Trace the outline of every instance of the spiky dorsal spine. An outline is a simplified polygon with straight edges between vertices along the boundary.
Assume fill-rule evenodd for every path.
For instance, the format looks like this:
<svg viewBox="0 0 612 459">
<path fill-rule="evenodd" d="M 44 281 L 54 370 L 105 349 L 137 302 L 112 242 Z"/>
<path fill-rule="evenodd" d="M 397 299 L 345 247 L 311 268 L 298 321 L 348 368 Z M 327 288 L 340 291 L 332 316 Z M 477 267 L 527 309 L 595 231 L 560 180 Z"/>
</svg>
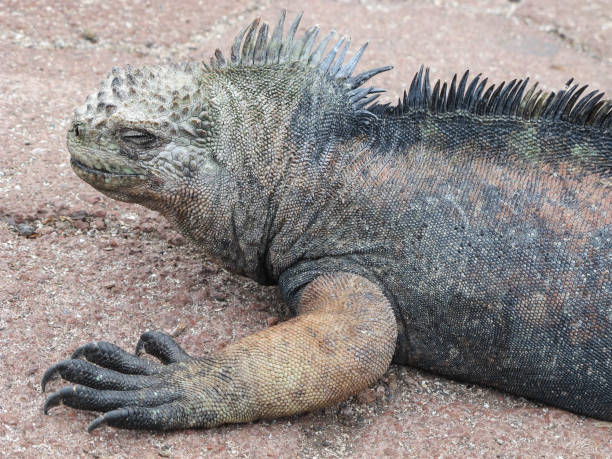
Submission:
<svg viewBox="0 0 612 459">
<path fill-rule="evenodd" d="M 429 69 L 422 66 L 415 75 L 408 91 L 404 91 L 403 97 L 395 107 L 379 106 L 373 107 L 374 111 L 384 111 L 389 114 L 400 116 L 412 110 L 423 109 L 433 113 L 442 113 L 456 111 L 464 111 L 480 115 L 505 116 L 516 117 L 528 120 L 562 120 L 576 125 L 591 126 L 606 130 L 612 128 L 612 102 L 603 99 L 604 93 L 596 90 L 592 91 L 581 98 L 588 86 L 579 87 L 571 78 L 561 91 L 548 93 L 540 90 L 537 82 L 527 90 L 529 78 L 522 80 L 513 80 L 508 83 L 503 82 L 498 85 L 492 84 L 487 87 L 488 78 L 481 79 L 480 73 L 469 82 L 469 71 L 465 72 L 457 84 L 458 76 L 455 74 L 450 85 L 437 81 L 432 89 L 429 77 Z"/>
<path fill-rule="evenodd" d="M 286 12 L 283 10 L 269 39 L 268 36 L 268 25 L 264 23 L 260 25 L 260 18 L 256 19 L 238 34 L 231 49 L 230 60 L 226 59 L 221 51 L 217 49 L 210 61 L 211 67 L 219 69 L 242 66 L 258 66 L 299 62 L 340 83 L 347 89 L 350 102 L 360 115 L 371 115 L 369 107 L 383 90 L 375 87 L 361 88 L 364 83 L 379 73 L 390 70 L 392 66 L 385 66 L 352 75 L 367 46 L 367 42 L 363 44 L 350 60 L 344 63 L 351 40 L 343 37 L 336 41 L 331 50 L 325 55 L 325 50 L 336 33 L 332 30 L 313 50 L 319 31 L 317 25 L 307 29 L 304 34 L 296 39 L 296 33 L 303 14 L 298 14 L 289 27 L 287 34 L 283 39 L 283 34 Z"/>
</svg>

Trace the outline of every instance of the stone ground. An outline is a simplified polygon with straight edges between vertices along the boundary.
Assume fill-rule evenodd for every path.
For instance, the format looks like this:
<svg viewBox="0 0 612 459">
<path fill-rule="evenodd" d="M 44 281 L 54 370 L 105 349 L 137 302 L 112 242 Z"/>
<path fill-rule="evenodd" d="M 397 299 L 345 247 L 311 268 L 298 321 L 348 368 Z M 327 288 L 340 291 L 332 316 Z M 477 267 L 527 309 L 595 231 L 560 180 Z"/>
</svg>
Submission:
<svg viewBox="0 0 612 459">
<path fill-rule="evenodd" d="M 336 407 L 301 416 L 221 428 L 170 433 L 127 432 L 105 427 L 90 435 L 84 430 L 95 415 L 59 407 L 44 417 L 39 382 L 45 369 L 85 342 L 102 338 L 132 349 L 142 331 L 153 328 L 173 332 L 188 351 L 199 354 L 275 322 L 281 308 L 276 289 L 264 289 L 243 278 L 232 276 L 202 258 L 158 216 L 144 209 L 108 200 L 81 181 L 70 171 L 64 140 L 73 107 L 78 106 L 112 66 L 207 58 L 217 46 L 227 50 L 231 39 L 241 26 L 257 15 L 274 22 L 280 8 L 305 11 L 303 23 L 352 34 L 355 43 L 371 40 L 360 68 L 394 64 L 395 69 L 378 77 L 375 85 L 390 88 L 389 100 L 398 97 L 422 62 L 431 66 L 433 76 L 446 79 L 468 67 L 497 81 L 529 75 L 551 90 L 561 87 L 570 75 L 603 90 L 612 91 L 612 11 L 610 0 L 468 1 L 435 0 L 306 2 L 266 0 L 241 3 L 230 0 L 207 2 L 194 0 L 133 2 L 125 0 L 85 1 L 3 0 L 0 4 L 0 209 L 0 437 L 1 455 L 20 457 L 174 457 L 203 456 L 362 457 L 407 455 L 430 456 L 612 456 L 612 425 L 543 406 L 477 386 L 457 383 L 412 369 L 393 367 L 375 387 Z"/>
</svg>

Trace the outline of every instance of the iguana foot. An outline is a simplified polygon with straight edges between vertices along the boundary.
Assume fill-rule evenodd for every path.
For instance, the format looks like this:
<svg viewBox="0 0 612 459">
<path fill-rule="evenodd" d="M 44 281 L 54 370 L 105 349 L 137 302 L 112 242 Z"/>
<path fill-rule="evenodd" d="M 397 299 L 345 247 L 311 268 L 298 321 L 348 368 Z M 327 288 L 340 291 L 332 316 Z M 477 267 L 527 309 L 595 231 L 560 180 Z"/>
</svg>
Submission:
<svg viewBox="0 0 612 459">
<path fill-rule="evenodd" d="M 63 388 L 49 396 L 44 406 L 45 414 L 52 407 L 63 404 L 74 408 L 105 412 L 88 426 L 89 431 L 103 424 L 123 428 L 165 430 L 194 427 L 211 427 L 226 423 L 248 422 L 258 419 L 285 416 L 321 408 L 338 402 L 364 389 L 384 373 L 392 359 L 397 339 L 397 329 L 393 309 L 378 286 L 365 278 L 350 273 L 335 273 L 320 276 L 306 286 L 301 293 L 298 310 L 299 316 L 245 337 L 228 345 L 209 357 L 195 359 L 186 354 L 169 336 L 156 332 L 145 333 L 137 345 L 136 354 L 143 350 L 159 359 L 161 363 L 140 358 L 106 342 L 91 343 L 77 349 L 70 360 L 61 361 L 47 370 L 42 379 L 43 390 L 50 379 L 57 374 L 76 385 Z"/>
<path fill-rule="evenodd" d="M 70 359 L 62 361 L 50 367 L 42 377 L 43 393 L 48 382 L 57 375 L 77 385 L 63 387 L 48 397 L 43 408 L 45 414 L 53 407 L 63 404 L 78 409 L 106 412 L 89 425 L 88 432 L 104 424 L 125 428 L 164 430 L 203 425 L 211 426 L 224 422 L 214 409 L 222 407 L 223 402 L 215 399 L 220 397 L 220 393 L 206 394 L 207 390 L 195 389 L 212 376 L 221 384 L 210 384 L 208 389 L 219 390 L 217 386 L 226 385 L 231 378 L 225 377 L 222 369 L 209 359 L 194 359 L 182 350 L 169 335 L 158 332 L 146 332 L 141 337 L 136 347 L 135 356 L 108 342 L 93 342 L 77 348 Z M 159 359 L 162 364 L 138 357 L 143 350 Z"/>
</svg>

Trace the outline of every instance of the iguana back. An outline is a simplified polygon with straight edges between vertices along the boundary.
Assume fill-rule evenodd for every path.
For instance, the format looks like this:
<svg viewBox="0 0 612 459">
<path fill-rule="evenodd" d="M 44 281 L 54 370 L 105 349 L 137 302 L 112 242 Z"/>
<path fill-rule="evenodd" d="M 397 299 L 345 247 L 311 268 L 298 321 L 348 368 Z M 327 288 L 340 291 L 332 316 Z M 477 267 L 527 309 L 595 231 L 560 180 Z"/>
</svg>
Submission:
<svg viewBox="0 0 612 459">
<path fill-rule="evenodd" d="M 528 81 L 513 82 L 502 91 L 488 90 L 478 77 L 470 82 L 466 72 L 457 90 L 455 79 L 448 91 L 438 83 L 433 92 L 423 68 L 397 107 L 377 106 L 371 110 L 378 117 L 370 122 L 365 135 L 331 154 L 326 164 L 334 164 L 315 185 L 327 190 L 325 204 L 316 210 L 308 228 L 300 228 L 299 250 L 309 262 L 283 274 L 288 294 L 321 272 L 350 271 L 383 285 L 401 325 L 394 360 L 462 380 L 481 383 L 581 413 L 610 419 L 612 410 L 612 142 L 610 106 L 598 102 L 597 91 L 579 100 L 585 89 L 570 85 L 556 95 L 524 94 Z"/>
</svg>

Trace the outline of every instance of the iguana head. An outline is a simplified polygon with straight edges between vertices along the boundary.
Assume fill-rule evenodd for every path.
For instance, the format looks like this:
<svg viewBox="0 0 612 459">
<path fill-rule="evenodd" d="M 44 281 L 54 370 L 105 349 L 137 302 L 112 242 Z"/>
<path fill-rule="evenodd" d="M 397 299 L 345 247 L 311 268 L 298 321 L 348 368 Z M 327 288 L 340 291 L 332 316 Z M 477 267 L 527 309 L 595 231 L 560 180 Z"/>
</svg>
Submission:
<svg viewBox="0 0 612 459">
<path fill-rule="evenodd" d="M 78 176 L 114 199 L 138 203 L 160 211 L 176 223 L 181 231 L 197 241 L 209 253 L 230 261 L 226 264 L 250 264 L 235 260 L 261 257 L 258 245 L 266 245 L 267 235 L 263 234 L 271 204 L 271 195 L 281 182 L 300 174 L 298 168 L 317 158 L 316 150 L 327 151 L 320 143 L 332 142 L 340 136 L 350 137 L 373 117 L 367 107 L 381 90 L 360 87 L 371 77 L 391 67 L 384 67 L 352 76 L 365 45 L 348 62 L 344 62 L 349 43 L 342 39 L 325 55 L 332 33 L 313 50 L 319 28 L 311 27 L 299 39 L 295 37 L 301 14 L 291 25 L 287 36 L 283 38 L 284 12 L 269 39 L 267 25 L 255 20 L 239 34 L 231 50 L 231 58 L 226 60 L 218 49 L 210 64 L 164 65 L 139 69 L 115 68 L 76 113 L 67 140 L 72 166 Z M 256 253 L 248 255 L 246 247 Z"/>
<path fill-rule="evenodd" d="M 112 197 L 120 200 L 152 204 L 158 193 L 169 187 L 176 186 L 214 166 L 204 146 L 211 123 L 211 115 L 200 85 L 200 66 L 190 66 L 167 65 L 140 69 L 124 69 L 114 68 L 95 93 L 89 96 L 84 106 L 76 110 L 73 122 L 67 137 L 68 148 L 71 154 L 71 164 L 76 174 L 91 185 Z"/>
</svg>

